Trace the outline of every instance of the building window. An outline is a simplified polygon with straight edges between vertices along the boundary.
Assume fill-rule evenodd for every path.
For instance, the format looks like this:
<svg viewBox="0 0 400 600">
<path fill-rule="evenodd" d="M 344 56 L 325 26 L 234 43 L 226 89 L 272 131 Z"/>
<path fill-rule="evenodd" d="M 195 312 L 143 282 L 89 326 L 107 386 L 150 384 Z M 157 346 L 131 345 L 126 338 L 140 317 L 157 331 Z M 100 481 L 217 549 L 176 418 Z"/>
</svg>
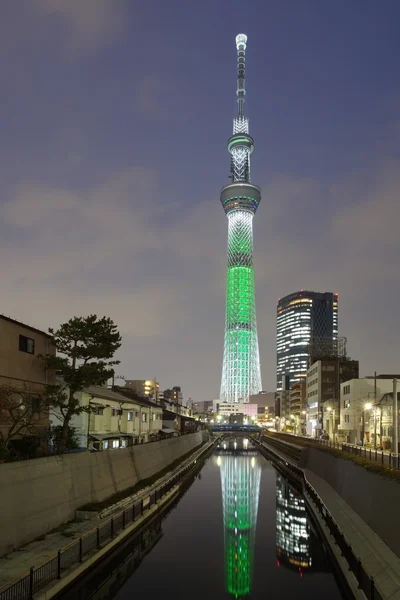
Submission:
<svg viewBox="0 0 400 600">
<path fill-rule="evenodd" d="M 135 411 L 135 418 L 138 418 L 139 416 L 139 412 L 137 411 Z"/>
<path fill-rule="evenodd" d="M 34 354 L 35 348 L 35 340 L 22 335 L 19 335 L 19 350 L 27 353 Z"/>
<path fill-rule="evenodd" d="M 112 440 L 112 448 L 119 448 L 119 440 Z"/>
<path fill-rule="evenodd" d="M 154 412 L 152 416 L 153 416 L 153 421 L 155 421 L 157 417 L 157 416 Z"/>
<path fill-rule="evenodd" d="M 351 406 L 350 400 L 346 399 L 348 400 L 344 400 L 344 407 L 345 409 L 349 409 Z"/>
<path fill-rule="evenodd" d="M 142 413 L 142 422 L 145 423 L 147 422 L 147 413 Z"/>
<path fill-rule="evenodd" d="M 32 397 L 31 398 L 31 412 L 34 413 L 40 413 L 40 397 L 38 396 L 34 396 Z"/>
<path fill-rule="evenodd" d="M 127 439 L 125 438 L 126 439 L 122 439 L 121 442 L 121 447 L 123 448 L 127 447 L 128 443 Z"/>
<path fill-rule="evenodd" d="M 122 409 L 112 408 L 112 415 L 113 417 L 118 416 L 122 414 Z"/>
<path fill-rule="evenodd" d="M 349 423 L 349 416 L 347 413 L 344 417 L 344 421 L 345 423 Z"/>
<path fill-rule="evenodd" d="M 104 407 L 95 407 L 93 410 L 93 414 L 97 416 L 103 416 L 104 411 Z"/>
<path fill-rule="evenodd" d="M 109 442 L 108 441 L 104 441 L 103 444 L 103 449 L 108 449 L 109 445 Z"/>
<path fill-rule="evenodd" d="M 133 419 L 133 411 L 129 411 L 127 415 L 127 419 L 128 421 L 132 421 Z"/>
</svg>

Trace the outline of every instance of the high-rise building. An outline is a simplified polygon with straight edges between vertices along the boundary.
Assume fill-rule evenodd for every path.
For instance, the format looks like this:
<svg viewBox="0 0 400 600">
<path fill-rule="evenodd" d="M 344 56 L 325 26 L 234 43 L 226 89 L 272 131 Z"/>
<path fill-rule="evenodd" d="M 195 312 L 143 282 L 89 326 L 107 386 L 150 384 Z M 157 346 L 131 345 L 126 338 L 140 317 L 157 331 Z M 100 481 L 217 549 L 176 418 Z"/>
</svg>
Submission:
<svg viewBox="0 0 400 600">
<path fill-rule="evenodd" d="M 277 390 L 282 390 L 282 378 L 287 376 L 289 380 L 289 386 L 305 378 L 309 364 L 309 349 L 316 339 L 324 339 L 325 343 L 331 338 L 333 347 L 338 336 L 338 294 L 328 292 L 322 293 L 302 290 L 291 294 L 279 300 L 277 307 Z"/>
<path fill-rule="evenodd" d="M 261 189 L 250 182 L 250 156 L 254 147 L 254 140 L 249 134 L 249 120 L 244 114 L 245 88 L 245 56 L 247 36 L 241 33 L 236 38 L 237 58 L 237 96 L 238 110 L 233 122 L 233 134 L 228 141 L 228 150 L 231 155 L 231 183 L 222 188 L 220 199 L 228 219 L 228 252 L 224 349 L 220 398 L 223 403 L 248 402 L 250 394 L 256 394 L 262 389 L 261 380 L 256 319 L 253 256 L 253 217 L 261 199 Z"/>
</svg>

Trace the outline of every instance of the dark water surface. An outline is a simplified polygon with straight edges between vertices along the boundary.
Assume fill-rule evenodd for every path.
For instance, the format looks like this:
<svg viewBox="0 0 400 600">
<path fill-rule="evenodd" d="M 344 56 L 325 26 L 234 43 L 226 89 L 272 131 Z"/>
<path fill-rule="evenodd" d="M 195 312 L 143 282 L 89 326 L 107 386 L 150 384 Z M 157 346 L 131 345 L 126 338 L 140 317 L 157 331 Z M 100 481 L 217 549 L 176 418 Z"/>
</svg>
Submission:
<svg viewBox="0 0 400 600">
<path fill-rule="evenodd" d="M 303 498 L 274 467 L 245 442 L 232 440 L 224 444 L 208 461 L 198 477 L 180 500 L 163 517 L 155 519 L 142 537 L 134 536 L 117 551 L 110 560 L 63 597 L 90 600 L 131 600 L 138 597 L 174 599 L 248 598 L 313 599 L 336 600 L 342 598 L 321 544 L 314 532 L 306 511 Z"/>
</svg>

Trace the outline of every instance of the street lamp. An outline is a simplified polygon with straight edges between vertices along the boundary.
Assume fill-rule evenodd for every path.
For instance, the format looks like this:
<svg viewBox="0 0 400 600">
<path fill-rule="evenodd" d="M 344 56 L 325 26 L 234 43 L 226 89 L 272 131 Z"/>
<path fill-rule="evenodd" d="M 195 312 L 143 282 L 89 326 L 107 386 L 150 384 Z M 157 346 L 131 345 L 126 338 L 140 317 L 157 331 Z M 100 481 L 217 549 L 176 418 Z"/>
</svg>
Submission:
<svg viewBox="0 0 400 600">
<path fill-rule="evenodd" d="M 331 430 L 331 414 L 332 416 L 332 434 L 333 440 L 335 444 L 336 423 L 335 420 L 335 408 L 329 407 L 328 406 L 327 411 L 328 411 L 330 416 L 329 419 L 329 424 L 330 430 Z M 331 431 L 330 431 L 328 432 L 331 433 Z"/>
<path fill-rule="evenodd" d="M 368 402 L 364 404 L 362 412 L 362 440 L 361 440 L 363 447 L 365 444 L 365 411 L 367 410 L 371 410 L 372 406 L 372 403 Z"/>
</svg>

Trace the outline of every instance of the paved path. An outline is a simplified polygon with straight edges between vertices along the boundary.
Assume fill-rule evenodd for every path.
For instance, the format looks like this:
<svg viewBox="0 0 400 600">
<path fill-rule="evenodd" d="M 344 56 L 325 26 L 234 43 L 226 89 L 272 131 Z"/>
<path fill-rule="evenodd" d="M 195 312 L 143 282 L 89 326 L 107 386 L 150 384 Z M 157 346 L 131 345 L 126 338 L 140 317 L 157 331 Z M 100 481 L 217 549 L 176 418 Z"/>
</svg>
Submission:
<svg viewBox="0 0 400 600">
<path fill-rule="evenodd" d="M 307 479 L 319 495 L 351 545 L 355 554 L 361 561 L 364 569 L 369 575 L 374 577 L 376 588 L 385 600 L 400 600 L 400 559 L 369 526 L 342 498 L 327 482 L 309 470 L 305 468 L 303 470 Z M 400 530 L 399 523 L 392 524 Z"/>
</svg>

